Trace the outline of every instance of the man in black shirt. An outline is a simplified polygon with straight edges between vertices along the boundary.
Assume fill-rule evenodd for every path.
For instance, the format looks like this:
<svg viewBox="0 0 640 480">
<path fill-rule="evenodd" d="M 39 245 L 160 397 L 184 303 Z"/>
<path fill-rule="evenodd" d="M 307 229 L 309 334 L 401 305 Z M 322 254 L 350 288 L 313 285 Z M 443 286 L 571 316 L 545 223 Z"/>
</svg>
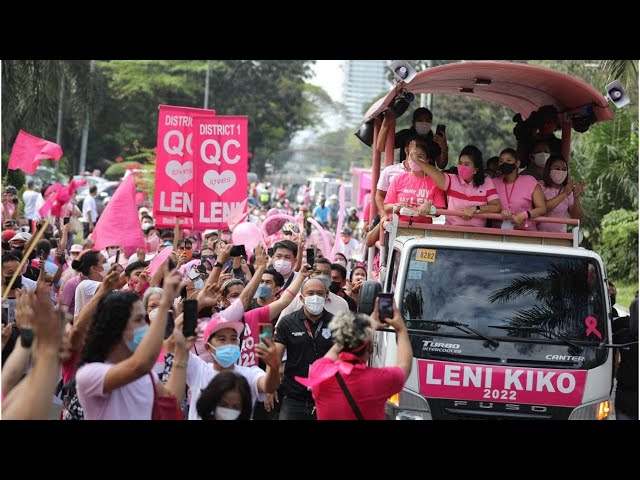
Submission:
<svg viewBox="0 0 640 480">
<path fill-rule="evenodd" d="M 282 390 L 283 396 L 279 418 L 281 420 L 316 420 L 315 404 L 310 390 L 295 380 L 295 376 L 307 377 L 310 365 L 318 359 L 323 357 L 333 345 L 330 329 L 328 325 L 333 316 L 323 308 L 328 294 L 328 290 L 320 279 L 309 279 L 303 284 L 301 298 L 304 303 L 304 308 L 284 317 L 278 322 L 274 340 L 279 357 L 282 361 L 286 348 L 287 356 L 282 383 Z"/>
<path fill-rule="evenodd" d="M 347 271 L 345 267 L 336 263 L 330 265 L 331 271 L 331 284 L 330 291 L 344 299 L 347 303 L 351 312 L 357 313 L 357 303 L 352 298 L 345 294 L 344 289 L 347 279 Z"/>
<path fill-rule="evenodd" d="M 636 297 L 630 307 L 630 316 L 618 318 L 613 323 L 613 343 L 618 344 L 625 344 L 635 342 L 631 345 L 617 349 L 620 359 L 616 373 L 617 385 L 615 401 L 616 419 L 621 420 L 638 420 L 638 300 Z"/>
</svg>

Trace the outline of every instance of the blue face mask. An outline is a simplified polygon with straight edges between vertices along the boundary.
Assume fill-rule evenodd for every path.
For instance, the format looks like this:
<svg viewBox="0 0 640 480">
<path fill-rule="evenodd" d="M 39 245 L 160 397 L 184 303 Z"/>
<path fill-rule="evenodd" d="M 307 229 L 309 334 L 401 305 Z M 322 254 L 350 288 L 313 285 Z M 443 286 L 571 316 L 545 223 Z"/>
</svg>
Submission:
<svg viewBox="0 0 640 480">
<path fill-rule="evenodd" d="M 257 291 L 257 295 L 260 299 L 265 300 L 271 296 L 272 294 L 272 290 L 268 285 L 264 284 L 263 284 L 258 287 Z"/>
<path fill-rule="evenodd" d="M 239 345 L 223 345 L 225 346 L 216 347 L 215 352 L 214 358 L 223 368 L 227 368 L 234 364 L 240 358 L 241 352 Z"/>
<path fill-rule="evenodd" d="M 150 326 L 145 325 L 139 327 L 134 330 L 133 339 L 131 342 L 127 341 L 126 344 L 130 351 L 134 352 L 141 342 L 143 338 L 147 332 Z"/>
<path fill-rule="evenodd" d="M 203 289 L 205 284 L 204 280 L 200 279 L 193 281 L 193 285 L 195 289 Z"/>
</svg>

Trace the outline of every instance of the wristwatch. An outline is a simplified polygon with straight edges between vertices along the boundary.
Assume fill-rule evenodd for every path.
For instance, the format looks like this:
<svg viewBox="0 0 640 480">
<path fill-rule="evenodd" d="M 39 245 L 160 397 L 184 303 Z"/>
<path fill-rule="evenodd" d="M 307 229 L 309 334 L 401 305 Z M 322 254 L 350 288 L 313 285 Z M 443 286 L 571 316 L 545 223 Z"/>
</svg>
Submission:
<svg viewBox="0 0 640 480">
<path fill-rule="evenodd" d="M 219 267 L 219 268 L 223 268 L 224 266 L 224 264 L 218 261 L 216 261 L 214 265 L 214 268 Z"/>
<path fill-rule="evenodd" d="M 480 206 L 477 205 L 475 211 L 476 213 L 480 213 Z"/>
<path fill-rule="evenodd" d="M 21 345 L 24 348 L 30 348 L 32 344 L 34 337 L 33 330 L 30 328 L 22 328 L 20 333 Z"/>
</svg>

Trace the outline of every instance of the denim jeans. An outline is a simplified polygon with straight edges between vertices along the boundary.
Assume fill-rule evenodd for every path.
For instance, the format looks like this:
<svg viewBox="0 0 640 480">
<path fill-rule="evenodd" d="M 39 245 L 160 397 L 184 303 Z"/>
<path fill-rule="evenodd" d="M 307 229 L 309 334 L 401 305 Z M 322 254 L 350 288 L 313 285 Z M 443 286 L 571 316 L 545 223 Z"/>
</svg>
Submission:
<svg viewBox="0 0 640 480">
<path fill-rule="evenodd" d="M 282 400 L 280 412 L 278 419 L 281 420 L 317 420 L 315 409 L 315 405 L 313 400 L 297 400 L 286 397 Z"/>
</svg>

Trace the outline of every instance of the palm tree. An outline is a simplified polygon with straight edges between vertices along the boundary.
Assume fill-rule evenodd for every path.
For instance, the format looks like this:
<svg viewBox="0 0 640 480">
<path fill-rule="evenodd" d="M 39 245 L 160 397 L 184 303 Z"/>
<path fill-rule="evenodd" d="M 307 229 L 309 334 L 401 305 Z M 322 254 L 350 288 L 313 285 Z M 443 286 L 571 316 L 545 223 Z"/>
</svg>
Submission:
<svg viewBox="0 0 640 480">
<path fill-rule="evenodd" d="M 608 80 L 618 79 L 626 86 L 631 89 L 635 87 L 637 90 L 638 82 L 638 60 L 607 60 L 602 63 L 603 70 L 608 77 Z"/>
</svg>

